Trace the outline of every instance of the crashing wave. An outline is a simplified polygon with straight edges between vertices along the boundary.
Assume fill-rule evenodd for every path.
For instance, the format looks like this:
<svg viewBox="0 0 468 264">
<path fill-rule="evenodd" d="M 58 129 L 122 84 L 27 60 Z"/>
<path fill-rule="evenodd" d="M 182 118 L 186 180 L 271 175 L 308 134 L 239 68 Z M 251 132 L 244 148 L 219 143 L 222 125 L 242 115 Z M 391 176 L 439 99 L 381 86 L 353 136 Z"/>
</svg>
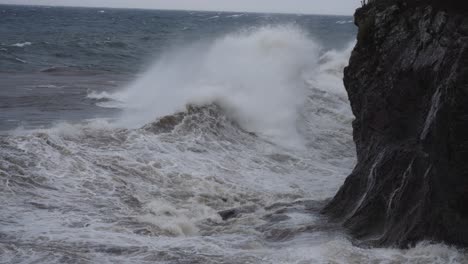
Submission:
<svg viewBox="0 0 468 264">
<path fill-rule="evenodd" d="M 229 118 L 226 112 L 222 107 L 215 103 L 212 104 L 200 106 L 196 105 L 187 105 L 185 111 L 180 112 L 162 117 L 142 127 L 142 129 L 156 134 L 177 132 L 176 131 L 184 133 L 190 133 L 196 130 L 200 131 L 205 134 L 210 133 L 216 136 L 225 138 L 229 135 L 232 136 L 232 133 L 241 133 L 255 137 L 255 133 L 246 131 L 234 120 Z"/>
<path fill-rule="evenodd" d="M 306 75 L 313 75 L 318 69 L 320 48 L 307 33 L 295 26 L 270 26 L 236 32 L 216 39 L 209 43 L 197 43 L 172 52 L 168 52 L 143 76 L 123 91 L 117 92 L 119 99 L 127 106 L 120 122 L 129 127 L 139 127 L 152 121 L 157 118 L 182 111 L 187 104 L 205 105 L 215 102 L 225 110 L 227 114 L 245 129 L 286 144 L 301 145 L 299 136 L 296 130 L 299 109 L 305 101 L 307 92 Z"/>
</svg>

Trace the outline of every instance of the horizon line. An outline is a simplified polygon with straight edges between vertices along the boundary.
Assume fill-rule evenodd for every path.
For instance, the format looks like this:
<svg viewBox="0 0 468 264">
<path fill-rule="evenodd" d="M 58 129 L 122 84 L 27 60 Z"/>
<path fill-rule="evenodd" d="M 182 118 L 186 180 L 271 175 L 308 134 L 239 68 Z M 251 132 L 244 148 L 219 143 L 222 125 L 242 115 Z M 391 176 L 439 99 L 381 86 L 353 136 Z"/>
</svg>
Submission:
<svg viewBox="0 0 468 264">
<path fill-rule="evenodd" d="M 348 15 L 340 14 L 329 14 L 325 13 L 321 14 L 317 13 L 311 13 L 289 12 L 282 12 L 274 11 L 276 12 L 270 11 L 272 12 L 266 11 L 251 11 L 217 10 L 213 10 L 191 9 L 175 9 L 157 8 L 147 7 L 149 8 L 137 7 L 117 7 L 95 6 L 87 6 L 65 5 L 56 5 L 38 4 L 36 5 L 32 4 L 10 3 L 1 3 L 0 1 L 0 6 L 24 6 L 35 7 L 70 8 L 77 8 L 100 9 L 109 9 L 146 10 L 172 11 L 200 12 L 208 12 L 231 13 L 238 13 L 261 14 L 270 14 L 291 15 L 295 15 L 330 16 L 341 16 L 352 17 L 353 14 Z"/>
</svg>

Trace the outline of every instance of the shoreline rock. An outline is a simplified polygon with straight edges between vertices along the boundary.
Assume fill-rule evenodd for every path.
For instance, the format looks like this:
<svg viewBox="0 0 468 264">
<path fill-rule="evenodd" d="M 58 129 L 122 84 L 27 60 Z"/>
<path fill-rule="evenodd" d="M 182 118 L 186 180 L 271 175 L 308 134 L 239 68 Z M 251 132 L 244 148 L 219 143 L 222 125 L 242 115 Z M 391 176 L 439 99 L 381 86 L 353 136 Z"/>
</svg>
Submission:
<svg viewBox="0 0 468 264">
<path fill-rule="evenodd" d="M 442 242 L 463 247 L 468 247 L 468 20 L 466 4 L 462 1 L 375 0 L 356 11 L 355 22 L 359 28 L 358 41 L 345 72 L 344 81 L 355 117 L 353 125 L 358 161 L 356 167 L 334 198 L 322 211 L 344 225 L 354 237 L 373 245 L 406 247 L 423 240 Z"/>
</svg>

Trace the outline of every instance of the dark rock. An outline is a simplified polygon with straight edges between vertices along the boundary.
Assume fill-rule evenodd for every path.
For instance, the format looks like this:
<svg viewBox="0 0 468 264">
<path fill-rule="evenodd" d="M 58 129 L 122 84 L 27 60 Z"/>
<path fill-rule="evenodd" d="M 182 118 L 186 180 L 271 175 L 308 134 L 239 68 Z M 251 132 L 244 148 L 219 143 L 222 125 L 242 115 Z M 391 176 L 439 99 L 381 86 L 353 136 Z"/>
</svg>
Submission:
<svg viewBox="0 0 468 264">
<path fill-rule="evenodd" d="M 256 212 L 257 207 L 255 206 L 244 206 L 246 207 L 242 207 L 225 210 L 218 212 L 218 213 L 222 218 L 225 221 L 234 218 L 238 217 L 243 214 Z"/>
<path fill-rule="evenodd" d="M 334 198 L 323 211 L 344 225 L 355 237 L 376 245 L 389 245 L 405 247 L 422 240 L 440 241 L 464 247 L 468 246 L 468 32 L 467 5 L 465 1 L 417 1 L 405 1 L 376 0 L 356 11 L 355 20 L 359 28 L 358 41 L 345 72 L 344 81 L 355 117 L 353 125 L 358 162 L 354 170 Z"/>
<path fill-rule="evenodd" d="M 224 210 L 217 213 L 222 217 L 222 219 L 225 221 L 232 218 L 236 217 L 240 214 L 238 210 L 236 209 L 227 209 L 229 210 Z"/>
</svg>

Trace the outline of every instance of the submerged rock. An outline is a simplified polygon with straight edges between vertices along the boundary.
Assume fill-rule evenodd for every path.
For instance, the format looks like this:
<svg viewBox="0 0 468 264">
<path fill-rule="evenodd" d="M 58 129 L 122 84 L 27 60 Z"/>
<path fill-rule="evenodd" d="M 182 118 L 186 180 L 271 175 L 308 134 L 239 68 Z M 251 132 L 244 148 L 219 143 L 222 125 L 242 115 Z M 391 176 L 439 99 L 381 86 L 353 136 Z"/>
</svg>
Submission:
<svg viewBox="0 0 468 264">
<path fill-rule="evenodd" d="M 421 240 L 440 241 L 464 247 L 468 246 L 468 14 L 465 1 L 407 1 L 375 0 L 357 10 L 355 17 L 356 24 L 359 28 L 358 41 L 345 72 L 344 81 L 355 117 L 353 125 L 358 161 L 354 170 L 332 201 L 322 211 L 340 222 L 356 237 L 376 245 L 390 245 L 405 247 Z"/>
<path fill-rule="evenodd" d="M 244 207 L 234 208 L 218 212 L 218 213 L 224 221 L 234 218 L 238 217 L 243 214 L 253 213 L 258 208 L 255 206 L 246 206 Z"/>
</svg>

